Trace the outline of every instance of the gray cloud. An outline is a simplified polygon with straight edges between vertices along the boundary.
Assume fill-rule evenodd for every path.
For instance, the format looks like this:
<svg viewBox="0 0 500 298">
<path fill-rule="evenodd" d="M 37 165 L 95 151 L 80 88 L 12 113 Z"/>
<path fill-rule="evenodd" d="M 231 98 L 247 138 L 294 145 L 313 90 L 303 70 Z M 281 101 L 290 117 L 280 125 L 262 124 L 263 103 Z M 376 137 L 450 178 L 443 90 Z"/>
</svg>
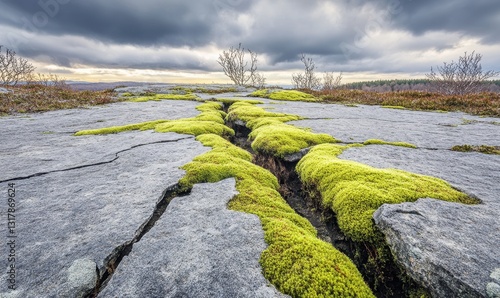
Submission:
<svg viewBox="0 0 500 298">
<path fill-rule="evenodd" d="M 284 70 L 301 66 L 297 63 L 300 52 L 311 55 L 327 70 L 341 68 L 352 71 L 405 71 L 405 64 L 386 66 L 387 58 L 417 51 L 442 51 L 455 48 L 460 38 L 478 39 L 481 44 L 498 48 L 500 42 L 500 4 L 499 0 L 417 0 L 346 0 L 338 1 L 316 0 L 307 1 L 299 0 L 252 1 L 236 0 L 166 0 L 135 1 L 129 0 L 38 0 L 0 0 L 0 44 L 15 47 L 21 55 L 34 59 L 44 60 L 62 66 L 69 66 L 75 63 L 114 68 L 163 69 L 177 69 L 211 71 L 217 70 L 216 56 L 207 61 L 199 53 L 208 47 L 224 49 L 242 42 L 244 46 L 262 54 L 267 58 L 268 65 L 260 68 L 268 70 Z M 406 69 L 413 72 L 417 67 L 410 62 Z M 147 49 L 146 54 L 134 53 L 134 46 L 137 52 Z M 170 53 L 168 49 L 183 49 Z"/>
</svg>

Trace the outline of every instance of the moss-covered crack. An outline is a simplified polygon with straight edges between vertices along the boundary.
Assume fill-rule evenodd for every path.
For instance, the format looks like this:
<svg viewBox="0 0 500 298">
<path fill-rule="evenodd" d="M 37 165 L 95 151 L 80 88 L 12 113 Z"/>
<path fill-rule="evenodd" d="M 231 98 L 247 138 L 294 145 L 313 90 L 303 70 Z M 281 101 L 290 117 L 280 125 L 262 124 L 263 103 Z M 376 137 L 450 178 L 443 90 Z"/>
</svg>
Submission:
<svg viewBox="0 0 500 298">
<path fill-rule="evenodd" d="M 187 173 L 179 182 L 180 191 L 188 191 L 196 183 L 215 182 L 231 177 L 236 178 L 236 187 L 239 193 L 228 205 L 231 209 L 255 214 L 260 217 L 268 247 L 262 254 L 260 260 L 265 277 L 281 291 L 294 297 L 343 296 L 374 297 L 352 260 L 330 244 L 318 238 L 316 229 L 289 206 L 280 194 L 280 185 L 276 177 L 268 171 L 254 164 L 255 158 L 248 152 L 230 143 L 225 138 L 235 138 L 235 131 L 224 124 L 234 125 L 238 123 L 247 127 L 248 139 L 256 156 L 267 156 L 280 160 L 291 154 L 298 153 L 307 148 L 313 147 L 298 164 L 295 170 L 305 189 L 316 192 L 321 208 L 332 212 L 342 233 L 353 242 L 367 245 L 368 262 L 378 262 L 377 258 L 392 258 L 380 235 L 371 220 L 374 211 L 384 203 L 400 203 L 427 197 L 462 203 L 478 203 L 474 199 L 454 189 L 445 181 L 435 178 L 392 169 L 376 169 L 353 161 L 341 160 L 337 156 L 344 150 L 364 144 L 337 145 L 338 140 L 327 134 L 319 134 L 285 123 L 294 120 L 302 120 L 300 116 L 266 111 L 253 101 L 226 100 L 221 103 L 207 102 L 197 107 L 201 114 L 195 117 L 176 120 L 159 120 L 110 128 L 79 132 L 78 135 L 122 132 L 120 131 L 153 129 L 158 132 L 175 132 L 195 135 L 197 140 L 213 149 L 182 167 Z M 411 144 L 369 140 L 365 143 L 415 147 Z M 228 106 L 227 113 L 221 109 Z M 369 267 L 374 265 L 360 264 Z"/>
</svg>

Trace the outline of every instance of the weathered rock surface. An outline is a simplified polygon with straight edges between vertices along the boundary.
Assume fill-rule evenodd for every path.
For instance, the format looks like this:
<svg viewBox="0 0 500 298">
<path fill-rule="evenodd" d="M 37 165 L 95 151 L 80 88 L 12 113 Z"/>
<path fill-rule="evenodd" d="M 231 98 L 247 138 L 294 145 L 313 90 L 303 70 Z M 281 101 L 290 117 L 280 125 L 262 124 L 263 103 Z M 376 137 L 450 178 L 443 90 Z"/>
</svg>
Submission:
<svg viewBox="0 0 500 298">
<path fill-rule="evenodd" d="M 296 102 L 278 102 L 278 104 L 268 105 L 273 107 L 273 112 L 282 112 L 300 115 L 312 119 L 290 122 L 288 124 L 312 128 L 314 132 L 330 134 L 336 138 L 345 142 L 363 142 L 369 139 L 381 139 L 387 141 L 395 141 L 408 142 L 424 148 L 449 149 L 453 146 L 466 144 L 477 145 L 499 145 L 500 133 L 499 118 L 483 118 L 462 113 L 440 113 L 391 109 L 374 106 L 361 105 L 357 107 L 348 107 L 343 105 Z"/>
<path fill-rule="evenodd" d="M 176 183 L 183 175 L 183 171 L 178 168 L 208 149 L 192 139 L 187 139 L 176 142 L 145 145 L 119 154 L 119 158 L 111 163 L 67 171 L 52 173 L 15 182 L 18 201 L 17 222 L 18 259 L 16 263 L 18 274 L 18 285 L 23 297 L 55 297 L 67 287 L 63 284 L 67 278 L 67 271 L 75 260 L 85 258 L 93 260 L 97 265 L 101 274 L 105 271 L 107 262 L 118 248 L 131 242 L 138 234 L 142 225 L 153 215 L 157 203 L 162 197 L 163 191 Z M 6 257 L 1 260 L 2 268 L 6 268 Z M 7 189 L 6 183 L 1 183 L 1 189 Z M 1 279 L 6 280 L 3 273 Z"/>
<path fill-rule="evenodd" d="M 0 174 L 0 181 L 17 178 L 25 177 L 36 174 L 90 165 L 110 161 L 116 158 L 116 153 L 143 144 L 174 140 L 187 137 L 174 134 L 162 134 L 149 131 L 143 132 L 130 132 L 112 135 L 73 137 L 76 131 L 162 119 L 176 119 L 184 117 L 192 117 L 200 113 L 194 108 L 200 103 L 181 101 L 163 101 L 159 102 L 131 103 L 124 102 L 106 106 L 95 107 L 88 109 L 61 110 L 39 114 L 30 114 L 19 116 L 0 117 L 0 140 L 0 163 L 2 167 Z"/>
<path fill-rule="evenodd" d="M 98 270 L 97 265 L 94 261 L 87 259 L 79 259 L 74 261 L 68 271 L 67 281 L 62 285 L 62 289 L 59 293 L 60 297 L 69 297 L 82 298 L 86 297 L 94 292 L 97 283 L 99 278 Z"/>
<path fill-rule="evenodd" d="M 354 148 L 344 152 L 340 157 L 346 159 L 354 160 L 381 168 L 397 168 L 417 173 L 435 176 L 446 180 L 456 187 L 481 199 L 483 203 L 475 206 L 452 203 L 430 199 L 421 199 L 416 202 L 393 205 L 383 205 L 374 215 L 375 222 L 384 234 L 397 260 L 413 278 L 429 288 L 435 297 L 488 297 L 486 288 L 493 287 L 490 274 L 500 267 L 500 220 L 500 183 L 500 156 L 488 155 L 477 153 L 464 153 L 441 150 L 423 150 L 383 146 L 370 146 L 362 148 Z"/>
<path fill-rule="evenodd" d="M 99 297 L 271 297 L 284 297 L 273 288 L 262 275 L 259 263 L 260 254 L 266 247 L 260 221 L 257 216 L 228 210 L 226 204 L 236 193 L 234 186 L 235 182 L 232 178 L 213 184 L 201 184 L 195 185 L 190 195 L 173 199 L 162 216 L 151 230 L 133 248 L 130 254 L 123 259 L 120 266 Z"/>
<path fill-rule="evenodd" d="M 105 270 L 107 263 L 125 245 L 132 242 L 155 211 L 157 202 L 162 198 L 165 190 L 176 183 L 185 174 L 179 167 L 189 162 L 196 156 L 208 150 L 190 136 L 171 133 L 130 132 L 115 135 L 75 137 L 71 134 L 77 130 L 164 118 L 176 118 L 196 115 L 195 104 L 190 102 L 150 103 L 140 107 L 133 103 L 120 103 L 111 106 L 80 110 L 70 110 L 28 115 L 29 118 L 15 117 L 0 118 L 1 131 L 0 156 L 2 170 L 0 176 L 0 189 L 6 192 L 9 182 L 16 184 L 16 251 L 17 291 L 8 291 L 5 283 L 0 288 L 0 297 L 59 297 L 68 294 L 68 288 L 73 289 L 69 295 L 88 290 L 90 275 L 74 268 L 81 268 L 73 263 L 77 260 L 86 259 L 95 263 L 101 276 Z M 1 257 L 0 268 L 7 268 L 7 257 Z M 6 280 L 6 270 L 1 270 L 0 279 Z M 7 218 L 5 205 L 1 210 L 2 217 Z M 175 110 L 171 110 L 174 105 L 180 106 Z M 55 132 L 43 134 L 44 130 Z"/>
<path fill-rule="evenodd" d="M 386 236 L 395 257 L 413 278 L 430 289 L 435 297 L 493 297 L 499 283 L 489 276 L 500 267 L 500 156 L 477 153 L 467 153 L 448 151 L 452 146 L 463 144 L 489 145 L 498 146 L 500 139 L 500 129 L 497 118 L 483 118 L 460 113 L 437 113 L 388 109 L 375 106 L 360 106 L 356 108 L 340 105 L 294 102 L 281 102 L 272 106 L 274 111 L 297 114 L 311 119 L 288 123 L 311 128 L 315 132 L 327 133 L 346 142 L 363 142 L 369 139 L 381 139 L 387 141 L 402 141 L 412 143 L 423 148 L 417 149 L 377 145 L 348 149 L 339 158 L 353 160 L 380 168 L 396 168 L 441 178 L 449 182 L 454 186 L 482 200 L 483 204 L 471 206 L 421 198 L 418 202 L 395 205 L 383 205 L 374 215 L 375 222 Z"/>
</svg>

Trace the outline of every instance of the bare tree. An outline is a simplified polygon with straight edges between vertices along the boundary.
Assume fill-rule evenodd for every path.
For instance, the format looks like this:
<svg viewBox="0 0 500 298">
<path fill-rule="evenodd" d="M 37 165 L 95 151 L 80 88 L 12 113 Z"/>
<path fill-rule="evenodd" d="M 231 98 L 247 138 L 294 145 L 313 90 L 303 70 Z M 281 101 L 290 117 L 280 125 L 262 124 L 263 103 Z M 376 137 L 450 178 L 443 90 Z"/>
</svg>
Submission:
<svg viewBox="0 0 500 298">
<path fill-rule="evenodd" d="M 5 53 L 2 52 L 2 46 L 0 46 L 0 85 L 17 85 L 19 81 L 26 80 L 26 81 L 31 80 L 35 68 L 29 61 L 25 59 L 20 57 L 16 57 L 16 52 L 7 48 Z"/>
<path fill-rule="evenodd" d="M 330 92 L 340 87 L 342 78 L 342 72 L 337 76 L 335 76 L 333 72 L 325 72 L 323 76 L 323 83 L 321 89 L 323 91 Z"/>
<path fill-rule="evenodd" d="M 443 94 L 454 95 L 462 95 L 487 91 L 488 87 L 485 81 L 490 78 L 497 76 L 500 73 L 496 71 L 489 71 L 483 72 L 480 62 L 482 58 L 482 54 L 476 54 L 474 50 L 469 56 L 466 51 L 464 56 L 460 56 L 458 62 L 445 63 L 445 61 L 443 66 L 436 66 L 437 74 L 431 67 L 431 73 L 426 75 L 431 82 L 431 88 L 435 91 Z"/>
<path fill-rule="evenodd" d="M 303 74 L 292 74 L 292 83 L 295 89 L 308 89 L 312 90 L 315 89 L 319 89 L 321 84 L 321 80 L 317 77 L 314 71 L 315 67 L 315 64 L 312 58 L 308 58 L 305 54 L 301 54 L 301 60 L 304 64 L 305 70 Z"/>
<path fill-rule="evenodd" d="M 253 86 L 261 88 L 265 85 L 265 80 L 264 76 L 257 72 L 257 61 L 258 63 L 257 53 L 250 50 L 245 51 L 240 42 L 238 48 L 231 47 L 228 51 L 223 51 L 222 55 L 220 53 L 217 61 L 223 68 L 225 75 L 229 77 L 236 85 L 243 86 L 250 84 Z M 247 51 L 250 55 L 250 68 L 247 67 L 248 63 L 244 58 Z"/>
</svg>

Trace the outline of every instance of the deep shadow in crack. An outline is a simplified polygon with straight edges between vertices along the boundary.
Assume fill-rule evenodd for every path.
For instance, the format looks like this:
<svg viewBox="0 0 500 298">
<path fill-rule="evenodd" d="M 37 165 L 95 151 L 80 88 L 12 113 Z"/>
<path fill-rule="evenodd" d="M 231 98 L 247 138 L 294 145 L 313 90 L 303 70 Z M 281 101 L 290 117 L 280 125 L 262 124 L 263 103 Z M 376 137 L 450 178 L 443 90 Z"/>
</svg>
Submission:
<svg viewBox="0 0 500 298">
<path fill-rule="evenodd" d="M 92 298 L 97 297 L 100 292 L 104 289 L 116 270 L 123 258 L 128 255 L 132 251 L 134 244 L 140 241 L 144 235 L 148 233 L 160 218 L 166 210 L 171 201 L 175 198 L 185 196 L 189 194 L 190 190 L 181 191 L 179 185 L 175 184 L 167 188 L 163 193 L 160 199 L 157 203 L 153 212 L 149 219 L 142 224 L 137 231 L 133 239 L 115 248 L 111 254 L 105 259 L 104 263 L 106 264 L 104 270 L 99 275 L 100 277 L 93 292 L 85 298 Z"/>
<path fill-rule="evenodd" d="M 304 187 L 295 169 L 300 158 L 294 158 L 292 161 L 253 151 L 248 136 L 250 130 L 242 122 L 225 123 L 235 131 L 235 136 L 231 139 L 232 143 L 252 153 L 254 163 L 268 170 L 277 177 L 280 187 L 279 192 L 289 205 L 300 215 L 306 218 L 318 230 L 318 238 L 330 243 L 340 251 L 348 256 L 355 264 L 374 293 L 377 297 L 428 297 L 426 291 L 414 282 L 395 262 L 382 234 L 379 233 L 377 243 L 359 242 L 353 241 L 343 233 L 338 225 L 336 216 L 331 209 L 323 207 L 320 194 L 316 189 Z"/>
</svg>

